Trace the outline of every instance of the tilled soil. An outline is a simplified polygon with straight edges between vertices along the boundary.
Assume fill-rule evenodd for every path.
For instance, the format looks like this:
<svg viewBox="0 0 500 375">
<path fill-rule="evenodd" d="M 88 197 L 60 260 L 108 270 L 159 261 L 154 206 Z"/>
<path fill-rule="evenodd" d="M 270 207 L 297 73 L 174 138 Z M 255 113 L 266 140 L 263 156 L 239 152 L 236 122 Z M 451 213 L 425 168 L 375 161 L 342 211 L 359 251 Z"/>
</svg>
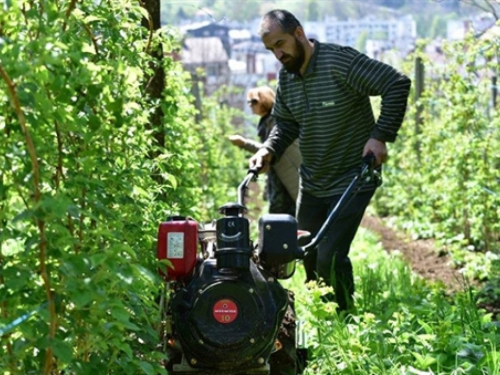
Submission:
<svg viewBox="0 0 500 375">
<path fill-rule="evenodd" d="M 450 256 L 442 255 L 437 250 L 432 240 L 413 240 L 408 236 L 396 231 L 384 223 L 383 219 L 373 216 L 365 215 L 361 225 L 366 228 L 379 235 L 384 249 L 389 252 L 397 250 L 402 253 L 414 272 L 429 280 L 443 283 L 448 293 L 453 294 L 454 292 L 467 290 L 471 287 L 480 290 L 485 286 L 482 282 L 468 280 L 467 284 L 460 273 L 450 265 Z M 500 300 L 485 298 L 478 301 L 478 307 L 492 314 L 494 320 L 500 320 Z"/>
<path fill-rule="evenodd" d="M 432 240 L 413 240 L 408 236 L 398 232 L 385 224 L 381 218 L 369 215 L 365 215 L 361 224 L 364 227 L 379 235 L 384 249 L 389 252 L 397 250 L 402 253 L 404 257 L 411 266 L 413 271 L 427 279 L 438 282 L 443 282 L 449 292 L 453 292 L 464 288 L 464 284 L 462 276 L 457 270 L 450 266 L 450 257 L 439 255 Z"/>
</svg>

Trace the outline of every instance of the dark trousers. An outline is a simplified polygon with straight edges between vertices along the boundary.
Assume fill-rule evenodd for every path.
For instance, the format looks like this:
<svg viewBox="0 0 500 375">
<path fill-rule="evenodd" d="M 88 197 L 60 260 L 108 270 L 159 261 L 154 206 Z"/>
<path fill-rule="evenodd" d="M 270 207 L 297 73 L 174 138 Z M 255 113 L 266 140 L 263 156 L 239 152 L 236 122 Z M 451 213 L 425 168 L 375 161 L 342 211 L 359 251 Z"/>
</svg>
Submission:
<svg viewBox="0 0 500 375">
<path fill-rule="evenodd" d="M 350 247 L 366 209 L 374 193 L 374 191 L 358 193 L 342 210 L 340 215 L 331 225 L 325 236 L 316 249 L 310 251 L 303 261 L 306 272 L 307 281 L 320 279 L 327 285 L 333 287 L 335 295 L 334 301 L 336 301 L 341 311 L 348 310 L 353 307 L 354 283 L 352 265 L 348 255 Z M 316 235 L 340 199 L 340 195 L 324 198 L 318 198 L 301 191 L 298 198 L 298 212 L 297 216 L 299 228 L 311 232 L 310 240 Z"/>
</svg>

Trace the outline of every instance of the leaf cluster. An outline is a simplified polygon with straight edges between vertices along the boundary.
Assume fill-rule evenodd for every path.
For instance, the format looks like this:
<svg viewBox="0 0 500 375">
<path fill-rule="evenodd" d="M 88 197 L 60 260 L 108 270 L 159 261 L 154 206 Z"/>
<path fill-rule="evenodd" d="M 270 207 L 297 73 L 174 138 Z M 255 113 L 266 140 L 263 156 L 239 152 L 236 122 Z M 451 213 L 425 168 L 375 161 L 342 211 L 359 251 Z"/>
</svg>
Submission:
<svg viewBox="0 0 500 375">
<path fill-rule="evenodd" d="M 138 3 L 126 0 L 84 1 L 63 3 L 56 1 L 6 2 L 0 16 L 0 328 L 2 334 L 0 349 L 0 368 L 13 374 L 29 373 L 46 374 L 65 372 L 82 374 L 101 373 L 150 374 L 165 373 L 162 364 L 163 354 L 157 350 L 159 315 L 156 299 L 161 282 L 157 274 L 156 239 L 158 224 L 171 214 L 189 215 L 201 219 L 225 201 L 230 187 L 234 192 L 244 170 L 232 165 L 243 159 L 230 147 L 224 147 L 222 136 L 229 129 L 234 111 L 220 108 L 214 99 L 203 100 L 209 114 L 197 122 L 189 78 L 173 57 L 179 46 L 175 33 L 168 29 L 154 33 L 141 25 L 147 13 Z M 165 71 L 165 88 L 162 98 L 152 98 L 148 93 L 149 80 L 159 63 Z M 166 55 L 163 61 L 155 59 L 151 51 L 162 46 Z M 160 123 L 151 123 L 152 115 L 160 108 L 163 114 Z M 164 134 L 165 142 L 159 145 L 153 134 Z"/>
<path fill-rule="evenodd" d="M 494 40 L 478 40 L 470 36 L 465 41 L 446 44 L 439 58 L 429 59 L 426 54 L 419 52 L 425 67 L 425 89 L 422 98 L 412 100 L 398 140 L 389 148 L 392 158 L 385 169 L 385 182 L 375 200 L 375 206 L 380 214 L 398 217 L 399 225 L 419 237 L 431 237 L 439 240 L 444 250 L 454 253 L 457 266 L 465 266 L 464 253 L 480 251 L 498 252 L 500 236 L 500 188 L 497 171 L 500 166 L 498 150 L 500 141 L 498 110 L 493 101 L 494 85 L 491 77 L 498 76 L 498 43 Z"/>
<path fill-rule="evenodd" d="M 357 310 L 349 316 L 336 313 L 336 304 L 332 302 L 324 303 L 321 298 L 329 289 L 317 284 L 303 285 L 302 281 L 305 276 L 302 268 L 286 285 L 296 293 L 296 307 L 307 337 L 310 361 L 305 374 L 383 374 L 387 375 L 406 374 L 492 374 L 498 372 L 500 364 L 498 350 L 500 339 L 498 324 L 492 321 L 492 317 L 477 307 L 477 294 L 465 284 L 463 290 L 453 295 L 447 295 L 444 285 L 430 283 L 417 277 L 397 253 L 388 254 L 381 246 L 378 237 L 361 228 L 353 245 L 352 258 L 357 289 L 355 296 Z"/>
</svg>

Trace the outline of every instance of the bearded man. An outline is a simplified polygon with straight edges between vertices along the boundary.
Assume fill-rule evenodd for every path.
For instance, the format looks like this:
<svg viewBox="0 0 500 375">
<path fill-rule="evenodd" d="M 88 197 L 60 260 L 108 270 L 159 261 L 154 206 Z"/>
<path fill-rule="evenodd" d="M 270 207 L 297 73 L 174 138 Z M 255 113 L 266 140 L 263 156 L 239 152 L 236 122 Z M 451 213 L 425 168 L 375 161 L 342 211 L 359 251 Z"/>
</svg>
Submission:
<svg viewBox="0 0 500 375">
<path fill-rule="evenodd" d="M 300 170 L 301 184 L 297 203 L 298 209 L 297 217 L 299 228 L 310 232 L 315 236 L 359 169 L 364 155 L 373 154 L 376 168 L 380 170 L 387 157 L 386 142 L 394 142 L 404 119 L 411 82 L 409 78 L 389 65 L 370 58 L 350 47 L 308 39 L 302 26 L 293 14 L 285 10 L 273 10 L 264 15 L 260 24 L 259 34 L 265 47 L 284 65 L 279 73 L 276 101 L 272 112 L 276 125 L 265 143 L 249 160 L 250 167 L 265 171 L 270 164 L 277 162 L 285 150 L 295 139 L 299 139 L 302 162 Z M 350 248 L 362 218 L 376 188 L 374 183 L 366 185 L 345 208 L 316 250 L 309 253 L 304 261 L 307 280 L 317 280 L 333 287 L 334 293 L 325 299 L 338 303 L 338 311 L 352 311 L 354 288 L 353 270 L 349 255 Z M 381 109 L 379 117 L 375 119 L 370 100 L 370 96 L 381 96 Z"/>
</svg>

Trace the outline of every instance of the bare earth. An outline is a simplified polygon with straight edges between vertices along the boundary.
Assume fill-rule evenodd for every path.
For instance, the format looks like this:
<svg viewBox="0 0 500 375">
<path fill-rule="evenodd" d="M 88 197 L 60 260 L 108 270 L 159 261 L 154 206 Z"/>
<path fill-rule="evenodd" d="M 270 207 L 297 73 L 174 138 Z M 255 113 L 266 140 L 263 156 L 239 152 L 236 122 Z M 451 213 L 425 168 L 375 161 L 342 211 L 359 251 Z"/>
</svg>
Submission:
<svg viewBox="0 0 500 375">
<path fill-rule="evenodd" d="M 402 253 L 414 272 L 429 280 L 444 283 L 447 292 L 450 294 L 454 292 L 467 290 L 471 287 L 479 291 L 484 285 L 477 281 L 469 281 L 465 283 L 460 273 L 449 265 L 450 260 L 448 256 L 440 256 L 434 245 L 432 240 L 414 240 L 394 230 L 385 224 L 382 219 L 369 215 L 365 215 L 361 225 L 380 236 L 382 244 L 386 251 L 390 252 L 396 250 Z M 492 314 L 494 320 L 500 321 L 500 300 L 488 298 L 478 302 L 477 307 L 487 312 Z"/>
<path fill-rule="evenodd" d="M 434 281 L 442 281 L 449 292 L 460 290 L 464 289 L 462 278 L 459 272 L 448 265 L 450 260 L 448 256 L 440 256 L 436 250 L 432 240 L 413 240 L 404 234 L 398 233 L 387 225 L 378 217 L 366 215 L 360 225 L 379 235 L 384 249 L 389 252 L 397 250 L 402 253 L 404 257 L 411 266 L 413 271 L 425 278 Z"/>
</svg>

